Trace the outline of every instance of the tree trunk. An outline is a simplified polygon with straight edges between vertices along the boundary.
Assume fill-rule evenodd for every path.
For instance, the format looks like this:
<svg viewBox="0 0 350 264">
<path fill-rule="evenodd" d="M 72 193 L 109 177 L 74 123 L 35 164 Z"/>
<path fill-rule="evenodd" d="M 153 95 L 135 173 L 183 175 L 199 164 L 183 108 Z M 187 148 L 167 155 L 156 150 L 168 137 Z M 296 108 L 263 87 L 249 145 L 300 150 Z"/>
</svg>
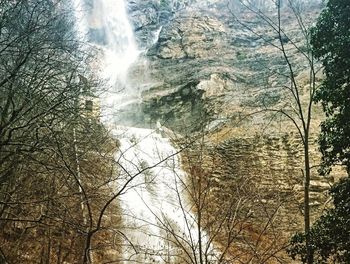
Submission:
<svg viewBox="0 0 350 264">
<path fill-rule="evenodd" d="M 313 255 L 311 251 L 310 242 L 310 233 L 309 235 L 310 229 L 310 201 L 309 197 L 310 179 L 311 175 L 310 174 L 310 167 L 309 146 L 309 138 L 308 131 L 305 132 L 304 153 L 304 168 L 305 172 L 304 187 L 304 229 L 306 237 L 306 248 L 307 252 L 306 257 L 307 264 L 312 264 L 313 262 Z"/>
<path fill-rule="evenodd" d="M 93 229 L 92 231 L 90 228 L 88 232 L 87 230 L 87 233 L 85 241 L 83 256 L 83 264 L 93 264 L 94 262 L 94 260 L 92 252 L 92 238 L 94 234 L 99 230 L 97 229 Z"/>
</svg>

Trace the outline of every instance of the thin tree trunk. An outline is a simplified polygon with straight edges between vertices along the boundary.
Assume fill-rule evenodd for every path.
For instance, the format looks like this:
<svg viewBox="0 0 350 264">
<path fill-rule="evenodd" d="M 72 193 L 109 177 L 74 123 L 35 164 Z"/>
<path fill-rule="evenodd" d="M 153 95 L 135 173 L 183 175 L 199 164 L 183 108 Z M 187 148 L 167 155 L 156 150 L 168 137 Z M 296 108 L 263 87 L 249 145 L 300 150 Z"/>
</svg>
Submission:
<svg viewBox="0 0 350 264">
<path fill-rule="evenodd" d="M 198 226 L 197 224 L 198 231 L 198 235 L 199 251 L 199 258 L 200 264 L 203 264 L 202 247 L 201 228 L 202 230 L 201 223 L 202 219 L 201 218 L 201 214 L 199 211 L 198 218 Z"/>
<path fill-rule="evenodd" d="M 310 242 L 310 233 L 309 235 L 310 229 L 310 201 L 309 197 L 310 179 L 311 175 L 310 174 L 310 167 L 309 146 L 309 137 L 308 132 L 307 130 L 305 134 L 304 153 L 304 167 L 305 171 L 304 194 L 304 226 L 306 238 L 307 261 L 307 264 L 312 264 L 313 262 L 313 255 L 311 251 Z"/>
<path fill-rule="evenodd" d="M 83 264 L 88 264 L 93 263 L 92 259 L 91 250 L 91 240 L 94 233 L 92 232 L 88 232 L 86 237 L 84 250 L 83 255 L 84 253 L 83 260 Z"/>
<path fill-rule="evenodd" d="M 199 174 L 195 176 L 199 177 L 198 178 L 197 183 L 198 186 L 197 187 L 198 192 L 195 196 L 197 200 L 195 202 L 197 206 L 197 224 L 198 240 L 198 244 L 199 262 L 201 264 L 203 264 L 202 248 L 202 244 L 201 231 L 202 227 L 201 223 L 202 219 L 202 199 L 201 194 L 202 188 L 201 179 L 201 175 Z"/>
</svg>

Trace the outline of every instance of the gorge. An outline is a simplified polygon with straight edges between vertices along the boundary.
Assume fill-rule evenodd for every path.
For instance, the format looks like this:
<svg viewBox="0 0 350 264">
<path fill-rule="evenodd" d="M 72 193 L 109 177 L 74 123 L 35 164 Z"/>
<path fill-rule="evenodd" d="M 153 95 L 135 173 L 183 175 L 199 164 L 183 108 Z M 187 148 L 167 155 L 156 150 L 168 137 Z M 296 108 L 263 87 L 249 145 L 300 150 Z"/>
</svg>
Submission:
<svg viewBox="0 0 350 264">
<path fill-rule="evenodd" d="M 336 47 L 332 40 L 326 48 L 322 39 L 334 35 L 316 31 L 315 23 L 323 17 L 328 3 L 340 3 L 350 8 L 346 0 L 33 0 L 0 1 L 0 264 L 34 263 L 57 264 L 165 263 L 180 264 L 292 264 L 322 261 L 323 255 L 311 247 L 328 245 L 340 235 L 346 240 L 346 232 L 327 233 L 321 221 L 326 220 L 328 225 L 347 221 L 347 183 L 334 191 L 345 190 L 337 199 L 333 190 L 347 173 L 336 161 L 348 166 L 348 149 L 343 144 L 350 130 L 342 127 L 347 119 L 346 111 L 340 122 L 334 123 L 333 115 L 341 114 L 342 105 L 328 104 L 325 95 L 348 103 L 348 77 L 346 68 L 336 76 L 327 73 L 322 56 L 314 57 L 315 40 L 320 49 Z M 322 93 L 326 79 L 332 77 L 345 82 L 335 87 L 340 93 Z M 347 21 L 337 41 L 342 45 L 336 51 L 346 53 Z M 331 253 L 331 260 L 344 258 L 344 250 Z M 326 144 L 338 140 L 338 149 Z M 339 219 L 333 218 L 333 213 L 346 215 Z M 319 133 L 328 129 L 333 135 Z M 334 124 L 339 125 L 339 131 L 333 130 Z M 327 234 L 319 241 L 318 234 Z M 335 155 L 339 149 L 344 156 Z M 326 153 L 334 155 L 327 160 Z"/>
</svg>

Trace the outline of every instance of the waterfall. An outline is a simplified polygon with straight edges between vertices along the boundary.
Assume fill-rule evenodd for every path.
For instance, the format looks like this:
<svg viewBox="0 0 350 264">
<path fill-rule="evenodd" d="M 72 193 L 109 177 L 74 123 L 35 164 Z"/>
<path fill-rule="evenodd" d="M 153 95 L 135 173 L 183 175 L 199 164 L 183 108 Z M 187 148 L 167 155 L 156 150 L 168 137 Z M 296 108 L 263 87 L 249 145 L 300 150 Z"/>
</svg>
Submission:
<svg viewBox="0 0 350 264">
<path fill-rule="evenodd" d="M 154 32 L 152 41 L 152 45 L 156 44 L 158 42 L 161 31 L 163 26 L 161 26 Z"/>
<path fill-rule="evenodd" d="M 85 6 L 84 0 L 75 0 L 76 14 L 79 30 L 86 33 L 90 42 L 98 46 L 102 53 L 102 77 L 106 80 L 108 89 L 105 95 L 101 98 L 104 117 L 102 121 L 111 129 L 113 134 L 121 143 L 120 149 L 115 158 L 118 164 L 118 181 L 115 188 L 128 184 L 120 199 L 123 218 L 123 226 L 120 231 L 125 235 L 122 247 L 123 254 L 121 263 L 182 263 L 187 251 L 194 259 L 198 257 L 194 252 L 198 252 L 199 231 L 196 224 L 196 219 L 191 213 L 191 204 L 188 203 L 183 195 L 186 189 L 185 173 L 181 169 L 180 159 L 176 149 L 169 140 L 161 135 L 161 125 L 155 130 L 150 129 L 121 126 L 114 117 L 116 109 L 120 110 L 126 102 L 134 100 L 138 91 L 128 83 L 128 69 L 138 59 L 139 51 L 134 41 L 133 31 L 128 19 L 124 0 L 90 0 L 89 3 L 93 5 L 91 9 L 80 8 Z M 79 10 L 85 10 L 85 26 L 82 22 L 83 18 Z M 204 234 L 201 241 L 206 242 Z M 154 36 L 158 37 L 159 31 Z"/>
<path fill-rule="evenodd" d="M 121 152 L 118 156 L 119 162 L 129 175 L 124 180 L 128 180 L 130 176 L 139 175 L 135 178 L 125 194 L 121 198 L 123 211 L 128 225 L 123 229 L 130 241 L 124 245 L 124 257 L 125 263 L 183 263 L 184 250 L 191 252 L 191 246 L 194 250 L 198 249 L 198 233 L 196 227 L 196 220 L 190 213 L 190 206 L 182 196 L 186 187 L 184 184 L 185 174 L 181 169 L 179 157 L 176 150 L 172 145 L 169 139 L 162 137 L 156 130 L 137 128 L 119 127 L 114 130 L 114 134 L 121 142 Z M 139 174 L 145 168 L 151 168 Z"/>
<path fill-rule="evenodd" d="M 103 30 L 103 40 L 105 57 L 104 66 L 104 77 L 109 80 L 111 85 L 127 85 L 127 72 L 132 63 L 137 59 L 139 52 L 135 42 L 132 28 L 128 20 L 126 10 L 125 4 L 123 0 L 94 0 L 94 18 L 100 20 L 98 23 L 99 30 Z M 131 90 L 125 91 L 121 90 L 122 93 L 128 92 L 132 92 Z M 127 87 L 119 87 L 123 89 Z"/>
</svg>

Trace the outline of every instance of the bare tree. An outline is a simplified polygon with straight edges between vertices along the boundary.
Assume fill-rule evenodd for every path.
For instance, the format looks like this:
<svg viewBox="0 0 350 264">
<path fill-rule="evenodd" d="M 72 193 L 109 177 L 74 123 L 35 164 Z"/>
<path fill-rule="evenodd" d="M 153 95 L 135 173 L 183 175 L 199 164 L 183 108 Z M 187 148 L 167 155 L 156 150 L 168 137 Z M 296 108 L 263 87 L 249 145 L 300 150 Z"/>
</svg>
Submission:
<svg viewBox="0 0 350 264">
<path fill-rule="evenodd" d="M 70 1 L 60 1 L 42 0 L 34 1 L 0 1 L 0 69 L 0 162 L 0 224 L 2 228 L 0 248 L 4 259 L 9 263 L 27 262 L 38 258 L 43 262 L 49 262 L 56 258 L 57 263 L 81 258 L 83 250 L 81 244 L 84 240 L 81 234 L 86 232 L 84 221 L 86 208 L 80 208 L 83 189 L 79 188 L 79 168 L 85 185 L 85 199 L 89 200 L 92 211 L 102 198 L 97 193 L 107 186 L 101 182 L 107 182 L 110 176 L 108 155 L 113 148 L 107 132 L 94 119 L 81 117 L 79 101 L 86 84 L 78 81 L 79 76 L 85 76 L 91 87 L 95 87 L 87 66 L 87 61 L 90 55 L 84 52 L 75 37 L 74 18 L 70 8 Z M 94 161 L 99 168 L 84 165 L 84 155 L 90 162 Z M 79 137 L 79 153 L 73 148 L 75 136 Z M 80 168 L 77 167 L 77 153 L 80 160 Z M 105 161 L 96 157 L 103 157 L 104 152 Z M 40 248 L 40 243 L 48 246 Z"/>
<path fill-rule="evenodd" d="M 78 73 L 82 73 L 82 64 L 86 58 L 85 54 L 79 50 L 79 44 L 75 39 L 68 13 L 58 7 L 59 1 L 42 1 L 35 2 L 17 1 L 1 1 L 1 31 L 0 50 L 1 58 L 0 62 L 1 74 L 0 79 L 1 101 L 0 146 L 2 167 L 0 173 L 1 180 L 7 180 L 15 170 L 19 168 L 22 160 L 30 153 L 42 150 L 47 134 L 43 133 L 46 127 L 59 126 L 66 118 L 71 118 L 75 111 L 75 102 L 81 92 L 81 87 L 76 80 Z"/>
<path fill-rule="evenodd" d="M 273 204 L 266 204 L 263 191 L 253 177 L 246 175 L 237 179 L 222 172 L 222 167 L 227 165 L 225 160 L 206 141 L 204 136 L 201 141 L 191 145 L 192 150 L 183 152 L 184 162 L 188 175 L 184 178 L 178 177 L 179 190 L 183 190 L 178 194 L 179 203 L 183 211 L 193 215 L 192 223 L 198 231 L 198 237 L 191 242 L 191 249 L 199 256 L 197 261 L 194 257 L 192 263 L 228 263 L 236 262 L 243 263 L 270 263 L 281 258 L 280 254 L 286 245 L 280 241 L 280 237 L 275 225 L 279 209 L 284 201 Z"/>
<path fill-rule="evenodd" d="M 167 200 L 155 205 L 144 202 L 152 216 L 156 220 L 156 224 L 149 219 L 137 219 L 146 226 L 155 226 L 162 232 L 155 234 L 150 233 L 144 230 L 148 234 L 165 242 L 163 247 L 149 251 L 166 263 L 248 263 L 277 263 L 283 260 L 282 252 L 286 245 L 282 240 L 279 232 L 276 227 L 278 224 L 276 220 L 280 207 L 285 201 L 281 201 L 274 204 L 267 204 L 262 190 L 258 188 L 259 184 L 250 175 L 236 179 L 228 179 L 229 175 L 219 175 L 220 167 L 227 165 L 217 153 L 210 152 L 204 136 L 185 140 L 183 139 L 178 140 L 182 156 L 182 164 L 187 174 L 180 170 L 175 156 L 168 159 L 169 163 L 163 164 L 168 168 L 171 175 L 166 176 L 154 175 L 148 183 L 152 192 L 151 184 L 153 183 L 155 188 L 167 188 Z M 135 256 L 147 254 L 147 251 L 137 250 L 138 245 L 132 245 L 135 249 Z"/>
<path fill-rule="evenodd" d="M 283 59 L 286 71 L 283 76 L 289 80 L 279 88 L 283 93 L 283 99 L 276 105 L 271 107 L 263 103 L 260 107 L 259 113 L 271 113 L 275 117 L 279 115 L 283 116 L 292 123 L 298 133 L 303 149 L 304 164 L 301 177 L 304 179 L 304 225 L 305 233 L 308 234 L 310 227 L 310 197 L 309 199 L 311 173 L 310 148 L 311 125 L 313 116 L 313 107 L 315 92 L 318 86 L 318 82 L 316 77 L 319 67 L 314 60 L 310 43 L 310 38 L 309 31 L 310 23 L 303 13 L 299 1 L 283 1 L 279 0 L 275 2 L 275 8 L 269 12 L 264 12 L 253 5 L 244 1 L 240 1 L 243 7 L 249 12 L 255 16 L 265 27 L 274 32 L 276 39 L 269 39 L 266 35 L 262 34 L 247 24 L 233 12 L 231 12 L 235 19 L 249 31 L 264 41 L 264 43 L 276 49 L 281 55 Z M 285 14 L 292 14 L 297 25 L 297 35 L 292 35 L 287 29 Z M 313 263 L 308 237 L 306 241 L 308 252 L 308 259 L 307 263 Z M 303 71 L 309 73 L 303 82 L 297 76 Z M 303 69 L 297 68 L 302 62 L 294 60 L 297 56 L 303 60 Z"/>
</svg>

